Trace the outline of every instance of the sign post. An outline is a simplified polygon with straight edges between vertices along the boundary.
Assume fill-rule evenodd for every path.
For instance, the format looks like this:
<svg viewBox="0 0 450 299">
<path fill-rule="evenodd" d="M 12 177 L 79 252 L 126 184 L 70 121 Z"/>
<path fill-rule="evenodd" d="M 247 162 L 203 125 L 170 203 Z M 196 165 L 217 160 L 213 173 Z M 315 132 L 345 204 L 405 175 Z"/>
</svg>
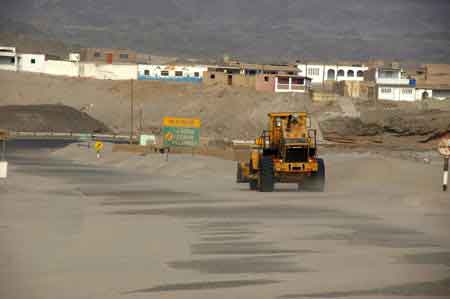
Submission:
<svg viewBox="0 0 450 299">
<path fill-rule="evenodd" d="M 439 153 L 443 156 L 444 156 L 443 177 L 443 189 L 444 193 L 447 189 L 448 181 L 449 159 L 450 155 L 450 138 L 444 138 L 439 142 L 438 149 Z"/>
<path fill-rule="evenodd" d="M 193 148 L 199 145 L 200 141 L 200 136 L 201 120 L 196 118 L 186 118 L 164 117 L 163 120 L 163 142 L 164 146 L 168 148 L 167 152 L 170 151 L 170 147 L 191 147 Z"/>
<path fill-rule="evenodd" d="M 0 165 L 0 178 L 7 178 L 7 175 L 8 163 L 6 160 L 6 141 L 8 138 L 8 133 L 5 131 L 0 131 L 0 139 L 2 142 L 1 154 Z"/>
</svg>

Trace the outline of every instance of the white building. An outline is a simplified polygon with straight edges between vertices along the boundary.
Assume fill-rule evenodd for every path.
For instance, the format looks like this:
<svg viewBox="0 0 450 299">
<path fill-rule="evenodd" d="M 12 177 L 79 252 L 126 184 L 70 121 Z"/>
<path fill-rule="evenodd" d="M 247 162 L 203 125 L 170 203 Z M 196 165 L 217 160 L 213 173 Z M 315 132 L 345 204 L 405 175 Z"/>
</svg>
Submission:
<svg viewBox="0 0 450 299">
<path fill-rule="evenodd" d="M 406 101 L 415 101 L 417 98 L 416 94 L 415 81 L 404 77 L 404 71 L 399 67 L 389 66 L 391 67 L 382 67 L 376 68 L 375 73 L 375 81 L 377 85 L 377 92 L 379 100 Z"/>
<path fill-rule="evenodd" d="M 16 48 L 12 47 L 0 47 L 0 70 L 17 71 L 17 57 Z"/>
<path fill-rule="evenodd" d="M 321 84 L 328 80 L 333 81 L 364 81 L 364 74 L 368 69 L 368 67 L 361 65 L 355 65 L 323 64 L 298 64 L 297 66 L 299 70 L 299 75 L 306 76 L 312 79 L 312 84 L 316 85 Z"/>
<path fill-rule="evenodd" d="M 276 93 L 284 93 L 288 92 L 301 93 L 305 93 L 309 91 L 311 84 L 311 79 L 307 77 L 302 76 L 282 75 L 275 75 L 275 82 L 274 87 Z"/>
<path fill-rule="evenodd" d="M 80 66 L 78 62 L 65 61 L 55 60 L 47 60 L 46 59 L 44 68 L 43 73 L 50 75 L 60 76 L 77 77 L 79 76 L 80 72 Z"/>
<path fill-rule="evenodd" d="M 74 62 L 80 62 L 80 54 L 78 53 L 69 53 L 69 61 Z"/>
<path fill-rule="evenodd" d="M 17 70 L 20 71 L 31 72 L 44 73 L 46 59 L 44 54 L 19 54 L 17 55 L 18 59 L 18 65 Z"/>
<path fill-rule="evenodd" d="M 136 64 L 108 64 L 86 63 L 80 63 L 79 71 L 80 77 L 84 77 L 96 79 L 109 80 L 137 80 L 137 72 L 138 68 Z"/>
<path fill-rule="evenodd" d="M 194 66 L 186 65 L 160 65 L 138 64 L 138 80 L 166 80 L 171 81 L 182 82 L 197 83 L 202 81 L 203 77 L 203 73 L 207 71 L 207 67 L 198 65 Z"/>
</svg>

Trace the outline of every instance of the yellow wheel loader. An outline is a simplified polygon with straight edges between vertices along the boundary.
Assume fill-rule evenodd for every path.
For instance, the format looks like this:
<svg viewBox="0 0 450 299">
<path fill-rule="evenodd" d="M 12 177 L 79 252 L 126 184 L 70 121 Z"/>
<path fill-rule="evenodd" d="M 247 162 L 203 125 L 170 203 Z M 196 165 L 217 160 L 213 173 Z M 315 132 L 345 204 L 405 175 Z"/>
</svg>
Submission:
<svg viewBox="0 0 450 299">
<path fill-rule="evenodd" d="M 237 183 L 248 183 L 251 190 L 258 190 L 262 192 L 273 192 L 275 183 L 298 183 L 298 190 L 315 191 L 323 191 L 325 186 L 325 167 L 323 159 L 317 157 L 317 145 L 316 130 L 310 128 L 310 120 L 306 112 L 283 112 L 281 113 L 269 113 L 269 123 L 268 130 L 263 131 L 260 137 L 256 139 L 248 162 L 238 162 L 237 171 Z"/>
</svg>

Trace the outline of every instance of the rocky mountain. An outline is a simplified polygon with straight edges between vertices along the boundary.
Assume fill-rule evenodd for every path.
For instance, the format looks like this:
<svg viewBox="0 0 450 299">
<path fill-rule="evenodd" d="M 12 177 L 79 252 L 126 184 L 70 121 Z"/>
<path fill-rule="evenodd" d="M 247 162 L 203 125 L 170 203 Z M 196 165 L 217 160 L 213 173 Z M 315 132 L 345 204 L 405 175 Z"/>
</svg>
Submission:
<svg viewBox="0 0 450 299">
<path fill-rule="evenodd" d="M 32 27 L 41 33 L 68 42 L 91 46 L 118 47 L 128 47 L 141 51 L 164 55 L 200 57 L 220 56 L 226 54 L 252 60 L 274 60 L 285 61 L 295 59 L 361 59 L 376 58 L 450 63 L 450 1 L 446 0 L 280 0 L 81 0 L 74 1 L 62 0 L 3 0 L 0 18 L 14 21 L 15 27 L 0 21 L 0 32 L 12 29 L 32 31 Z"/>
</svg>

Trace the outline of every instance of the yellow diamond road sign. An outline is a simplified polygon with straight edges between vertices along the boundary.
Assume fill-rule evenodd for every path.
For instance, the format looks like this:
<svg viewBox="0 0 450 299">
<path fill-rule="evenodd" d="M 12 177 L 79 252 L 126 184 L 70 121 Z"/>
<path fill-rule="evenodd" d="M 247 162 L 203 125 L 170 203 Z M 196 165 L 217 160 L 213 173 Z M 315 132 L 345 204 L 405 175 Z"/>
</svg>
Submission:
<svg viewBox="0 0 450 299">
<path fill-rule="evenodd" d="M 173 134 L 170 132 L 169 132 L 165 134 L 165 140 L 170 141 L 174 140 L 173 139 Z"/>
<path fill-rule="evenodd" d="M 96 151 L 98 151 L 102 150 L 103 146 L 103 143 L 98 141 L 95 143 L 95 147 Z"/>
</svg>

